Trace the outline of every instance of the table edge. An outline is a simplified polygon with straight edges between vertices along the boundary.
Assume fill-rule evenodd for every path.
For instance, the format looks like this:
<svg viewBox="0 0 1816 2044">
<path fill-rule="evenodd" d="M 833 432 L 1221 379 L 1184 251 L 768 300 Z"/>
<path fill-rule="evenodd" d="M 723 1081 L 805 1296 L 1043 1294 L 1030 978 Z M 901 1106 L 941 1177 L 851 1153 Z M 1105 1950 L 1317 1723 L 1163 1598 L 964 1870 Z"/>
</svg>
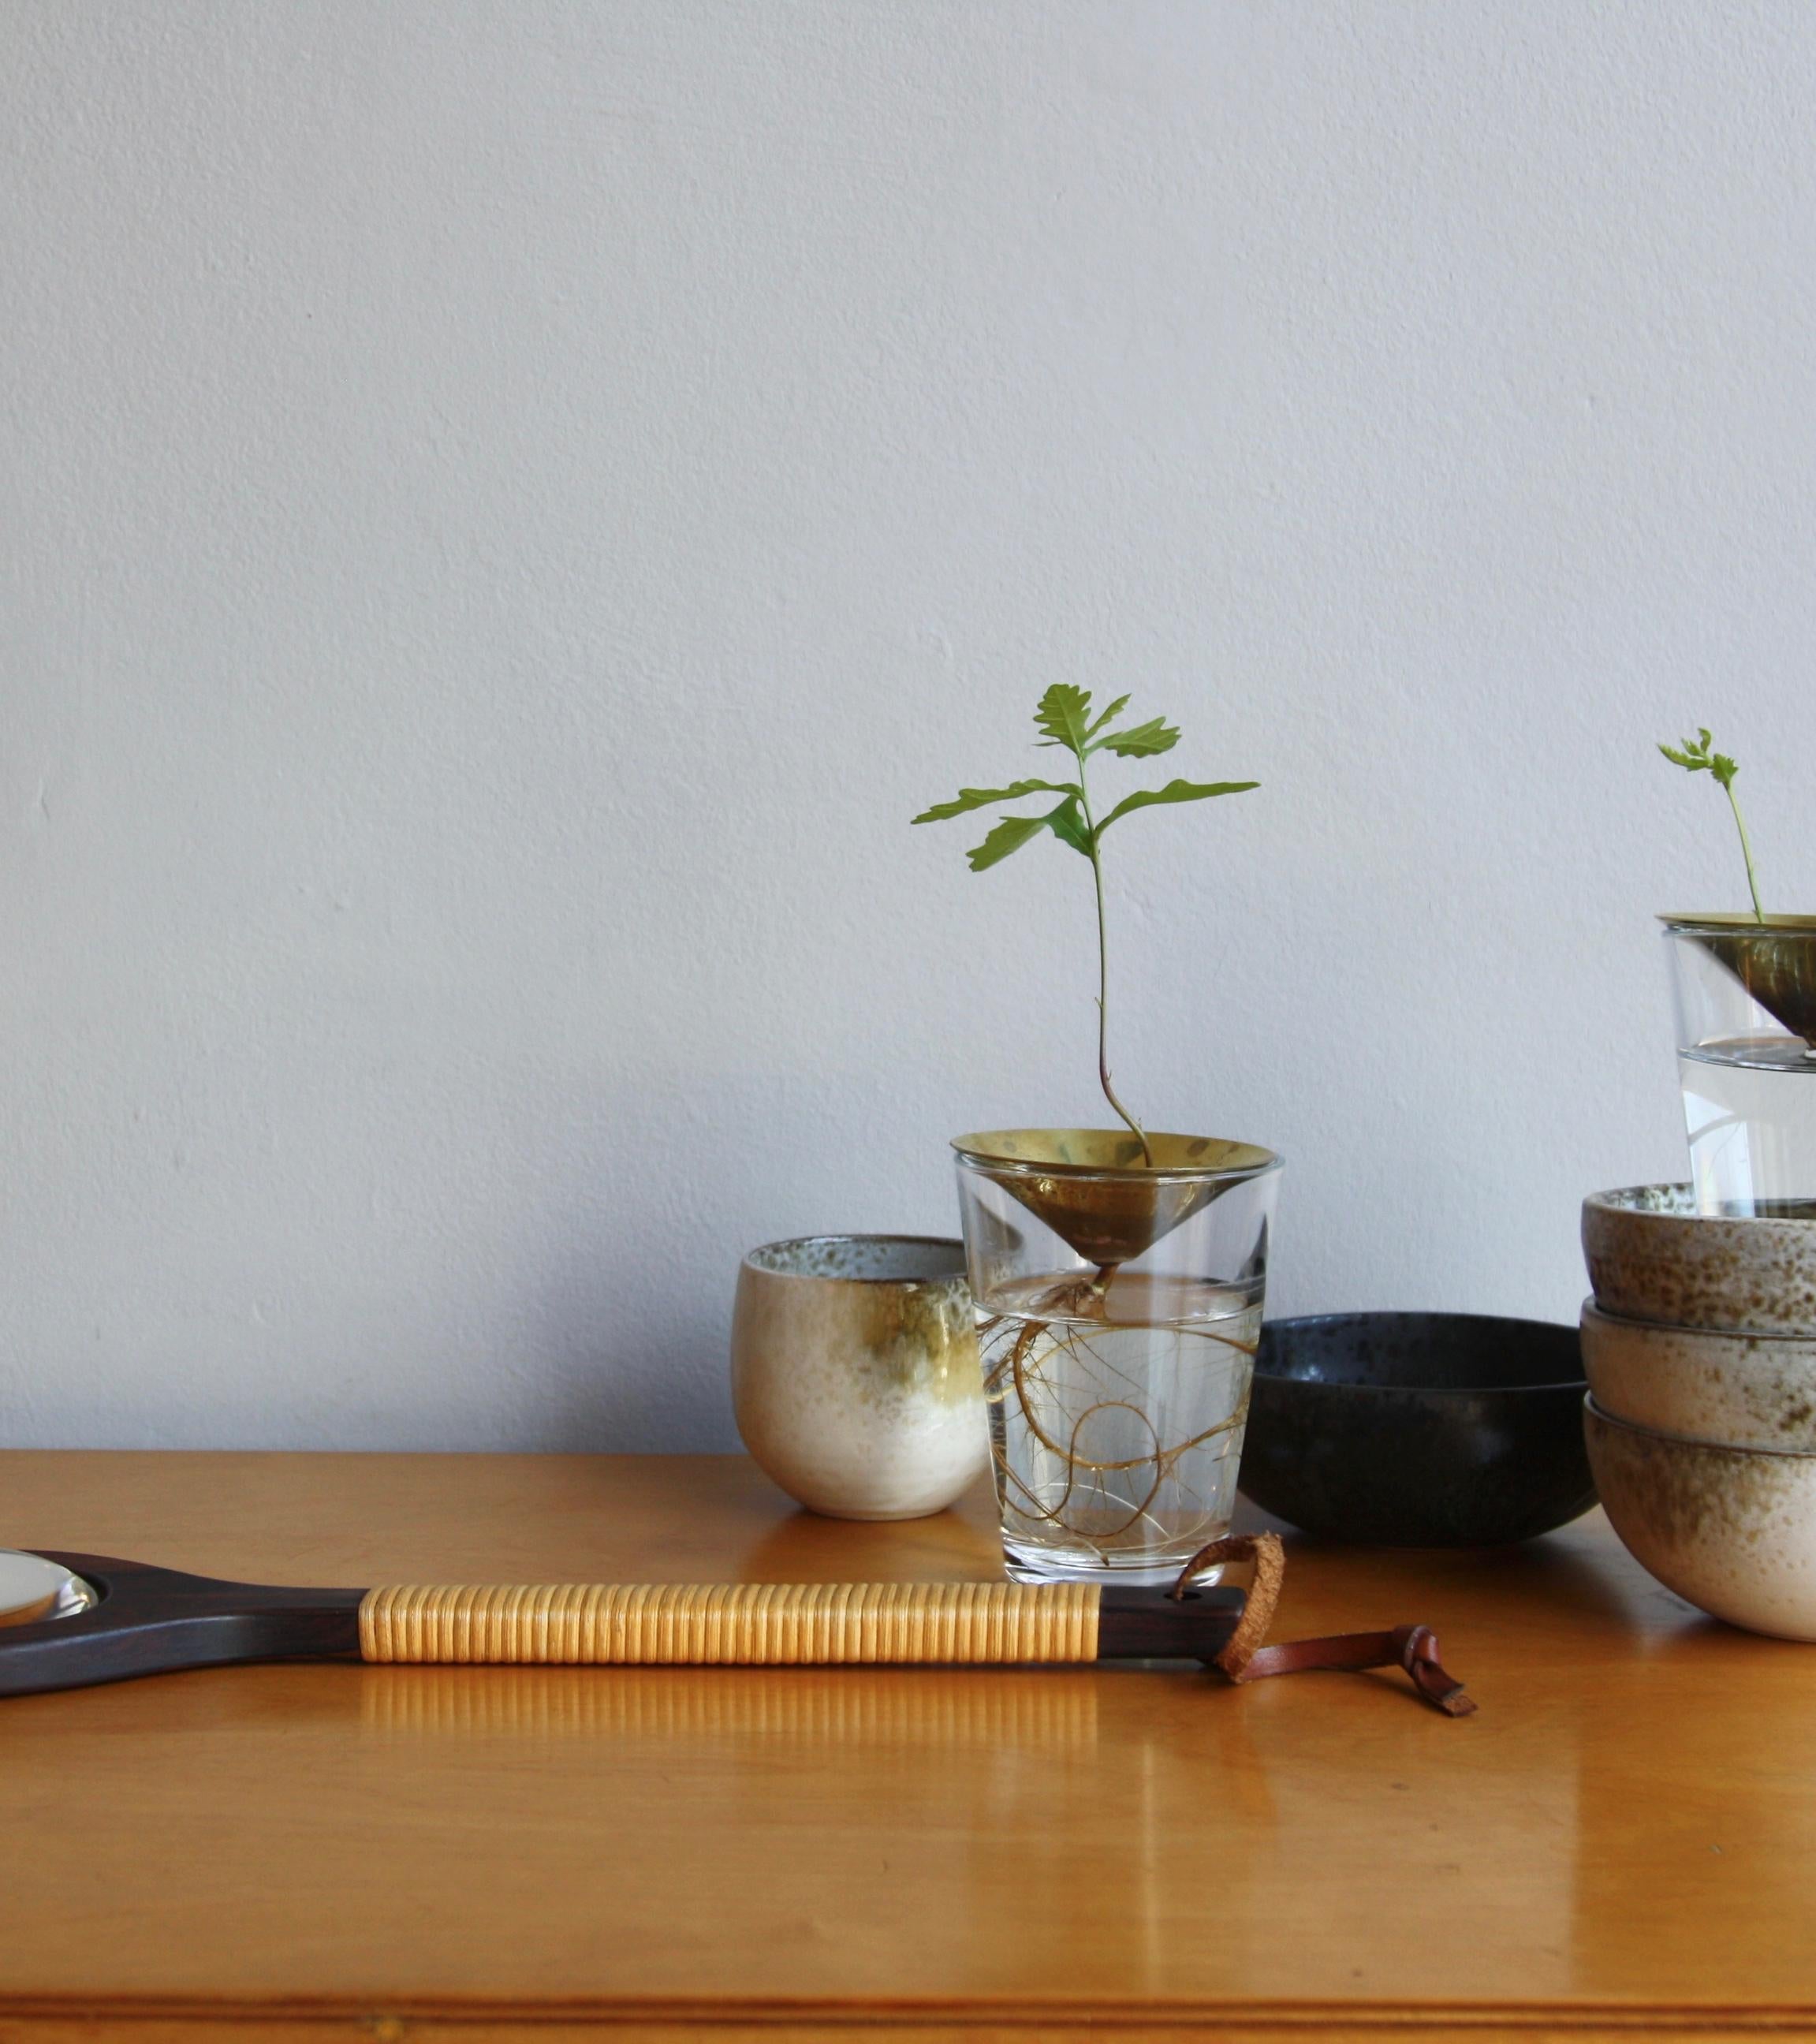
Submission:
<svg viewBox="0 0 1816 2044">
<path fill-rule="evenodd" d="M 1527 2003 L 1336 1999 L 1328 2000 L 1081 1996 L 961 1997 L 936 2001 L 904 1997 L 708 1999 L 631 1995 L 531 2000 L 403 1993 L 262 1997 L 17 1993 L 0 1988 L 0 2044 L 29 2026 L 248 2023 L 294 2031 L 355 2021 L 370 2034 L 402 2037 L 436 2026 L 478 2035 L 489 2026 L 557 2034 L 564 2027 L 763 2032 L 863 2031 L 927 2035 L 962 2026 L 968 2034 L 996 2031 L 1061 2036 L 1075 2030 L 1100 2038 L 1213 2025 L 1223 2037 L 1417 2032 L 1423 2037 L 1545 2034 L 1587 2037 L 1666 2033 L 1676 2036 L 1816 2033 L 1816 2004 L 1547 2000 Z"/>
</svg>

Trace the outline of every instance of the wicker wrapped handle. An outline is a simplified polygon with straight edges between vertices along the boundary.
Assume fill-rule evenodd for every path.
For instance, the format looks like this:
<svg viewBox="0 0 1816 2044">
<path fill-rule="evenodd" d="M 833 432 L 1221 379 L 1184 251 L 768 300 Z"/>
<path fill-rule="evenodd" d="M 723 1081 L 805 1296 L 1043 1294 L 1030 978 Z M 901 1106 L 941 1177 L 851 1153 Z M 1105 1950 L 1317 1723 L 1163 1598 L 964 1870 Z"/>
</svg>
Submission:
<svg viewBox="0 0 1816 2044">
<path fill-rule="evenodd" d="M 658 1585 L 386 1586 L 366 1592 L 358 1612 L 360 1655 L 367 1662 L 593 1664 L 1077 1663 L 1097 1658 L 1100 1594 L 1096 1585 L 1070 1582 L 1033 1585 L 1002 1583 Z"/>
</svg>

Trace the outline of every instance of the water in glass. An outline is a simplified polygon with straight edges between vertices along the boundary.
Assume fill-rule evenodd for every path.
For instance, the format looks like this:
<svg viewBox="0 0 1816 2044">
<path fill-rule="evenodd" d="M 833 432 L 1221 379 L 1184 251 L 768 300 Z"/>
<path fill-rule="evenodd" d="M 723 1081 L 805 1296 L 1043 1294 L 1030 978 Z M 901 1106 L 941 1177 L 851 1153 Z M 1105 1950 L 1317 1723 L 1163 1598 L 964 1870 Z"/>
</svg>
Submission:
<svg viewBox="0 0 1816 2044">
<path fill-rule="evenodd" d="M 1134 1583 L 1168 1581 L 1199 1548 L 1228 1531 L 1261 1314 L 1262 1287 L 1118 1273 L 1105 1278 L 1079 1274 L 1016 1278 L 977 1304 L 979 1334 L 1008 1571 L 1019 1581 L 1112 1574 Z"/>
</svg>

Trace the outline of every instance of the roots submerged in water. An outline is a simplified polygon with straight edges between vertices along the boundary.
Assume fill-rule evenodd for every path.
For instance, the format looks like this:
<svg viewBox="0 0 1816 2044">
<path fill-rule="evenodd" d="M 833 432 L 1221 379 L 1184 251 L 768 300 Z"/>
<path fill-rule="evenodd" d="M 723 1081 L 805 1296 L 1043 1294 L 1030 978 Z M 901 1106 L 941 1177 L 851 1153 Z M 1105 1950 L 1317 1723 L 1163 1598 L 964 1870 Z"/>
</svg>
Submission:
<svg viewBox="0 0 1816 2044">
<path fill-rule="evenodd" d="M 1028 1522 L 1031 1537 L 1058 1546 L 1085 1546 L 1102 1558 L 1196 1536 L 1215 1516 L 1212 1500 L 1204 1499 L 1192 1523 L 1163 1523 L 1155 1506 L 1170 1483 L 1190 1496 L 1192 1487 L 1180 1470 L 1184 1457 L 1242 1429 L 1249 1410 L 1246 1383 L 1231 1412 L 1184 1438 L 1164 1443 L 1153 1412 L 1154 1386 L 1133 1376 L 1102 1345 L 1109 1333 L 1205 1339 L 1252 1358 L 1254 1344 L 1187 1324 L 1115 1323 L 1108 1317 L 1109 1293 L 1118 1266 L 1105 1265 L 1095 1274 L 1063 1278 L 1031 1300 L 1027 1315 L 998 1313 L 980 1320 L 977 1335 L 985 1360 L 985 1397 L 1002 1416 L 991 1431 L 1000 1500 L 1004 1516 Z M 1014 1465 L 1012 1433 L 1017 1424 L 1061 1472 L 1057 1495 L 1050 1483 L 1038 1492 Z M 1138 1452 L 1107 1455 L 1088 1454 L 1088 1433 L 1095 1430 L 1146 1435 Z M 1089 1402 L 1071 1412 L 1082 1387 Z"/>
</svg>

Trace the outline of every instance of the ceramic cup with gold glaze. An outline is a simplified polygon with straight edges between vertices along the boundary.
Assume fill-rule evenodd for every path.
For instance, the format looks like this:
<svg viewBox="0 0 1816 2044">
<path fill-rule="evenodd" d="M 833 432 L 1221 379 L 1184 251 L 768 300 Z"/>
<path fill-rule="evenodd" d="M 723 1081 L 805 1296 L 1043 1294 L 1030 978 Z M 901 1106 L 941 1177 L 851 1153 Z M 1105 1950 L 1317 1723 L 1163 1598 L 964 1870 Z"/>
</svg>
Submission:
<svg viewBox="0 0 1816 2044">
<path fill-rule="evenodd" d="M 739 1270 L 731 1346 L 731 1384 L 736 1423 L 747 1448 L 767 1475 L 804 1506 L 832 1517 L 894 1520 L 929 1515 L 954 1502 L 985 1470 L 989 1442 L 964 1247 L 957 1240 L 894 1235 L 830 1235 L 774 1243 L 750 1252 Z"/>
</svg>

